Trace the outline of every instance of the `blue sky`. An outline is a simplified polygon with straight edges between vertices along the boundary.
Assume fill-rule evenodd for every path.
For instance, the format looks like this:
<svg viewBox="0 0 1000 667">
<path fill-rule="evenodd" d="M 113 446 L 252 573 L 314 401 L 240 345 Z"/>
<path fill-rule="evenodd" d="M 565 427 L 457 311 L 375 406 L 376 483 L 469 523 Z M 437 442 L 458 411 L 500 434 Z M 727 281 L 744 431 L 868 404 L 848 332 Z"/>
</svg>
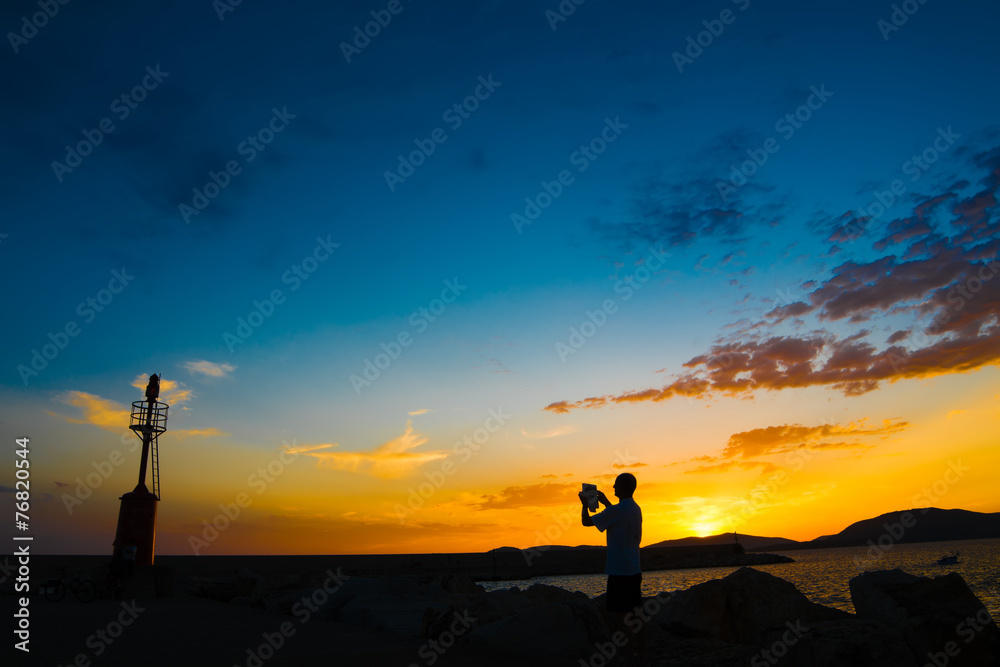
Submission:
<svg viewBox="0 0 1000 667">
<path fill-rule="evenodd" d="M 93 404 L 138 400 L 135 377 L 159 371 L 182 392 L 171 419 L 214 460 L 275 451 L 283 438 L 368 453 L 413 429 L 407 452 L 433 450 L 479 424 L 490 407 L 507 406 L 518 415 L 496 462 L 480 463 L 455 496 L 502 483 L 487 473 L 501 470 L 510 487 L 530 487 L 543 474 L 595 475 L 611 457 L 597 434 L 622 434 L 645 463 L 669 470 L 677 455 L 647 443 L 670 403 L 613 400 L 685 379 L 698 355 L 731 354 L 738 343 L 819 331 L 832 339 L 810 370 L 857 339 L 881 355 L 892 332 L 923 327 L 950 284 L 996 255 L 995 171 L 997 167 L 996 8 L 979 3 L 925 3 L 889 32 L 894 6 L 859 2 L 805 7 L 791 3 L 585 3 L 552 27 L 556 2 L 404 3 L 348 63 L 342 46 L 387 3 L 244 3 L 220 15 L 213 3 L 64 5 L 34 34 L 21 21 L 40 11 L 34 2 L 7 3 L 0 14 L 7 41 L 0 63 L 5 88 L 0 268 L 12 317 L 5 328 L 0 380 L 4 435 L 52 429 L 68 446 L 91 428 L 84 462 L 104 452 Z M 898 418 L 857 404 L 861 392 L 930 375 L 994 370 L 999 355 L 987 350 L 962 359 L 912 335 L 908 350 L 933 357 L 919 373 L 878 372 L 875 360 L 839 385 L 821 374 L 781 385 L 745 369 L 734 381 L 752 379 L 750 393 L 829 391 L 847 420 Z M 919 261 L 906 288 L 887 284 L 882 302 L 864 294 L 840 310 L 828 308 L 838 291 L 879 285 L 877 262 Z M 725 434 L 695 438 L 705 451 L 724 445 L 729 435 L 759 426 L 719 383 Z M 402 333 L 412 344 L 362 391 L 350 380 Z M 445 137 L 405 181 L 388 188 L 385 174 L 441 128 Z M 617 308 L 579 350 L 561 359 L 558 349 L 609 298 Z M 528 227 L 511 221 L 565 170 L 573 179 Z M 277 289 L 283 300 L 243 344 L 225 338 Z M 69 323 L 80 329 L 43 369 L 22 370 Z M 773 413 L 781 424 L 820 421 L 804 395 Z M 615 286 L 643 269 L 654 251 L 669 257 L 627 300 Z M 205 209 L 185 220 L 182 212 L 228 164 L 236 165 Z M 116 271 L 135 276 L 91 318 L 79 306 L 108 288 Z M 434 320 L 413 315 L 439 298 L 448 280 L 465 286 Z M 719 185 L 755 155 L 767 157 L 725 199 Z M 70 173 L 62 169 L 68 149 L 100 134 L 100 142 Z M 902 188 L 885 214 L 856 221 L 898 179 Z M 602 396 L 614 408 L 561 412 L 544 407 Z M 347 475 L 377 503 L 392 503 L 364 485 L 365 471 L 333 468 L 333 488 Z M 993 330 L 993 302 L 981 298 L 974 340 Z M 545 454 L 521 446 L 543 432 L 561 440 Z M 577 451 L 590 468 L 551 471 Z M 919 275 L 940 271 L 948 280 L 916 290 Z M 456 104 L 474 107 L 457 127 L 448 113 Z M 286 277 L 304 262 L 315 270 L 299 284 Z M 905 166 L 926 150 L 934 159 L 924 170 Z M 810 302 L 793 319 L 775 308 Z M 429 459 L 416 458 L 410 472 L 418 477 Z M 119 99 L 140 86 L 134 108 Z M 604 150 L 580 159 L 587 144 Z M 269 142 L 250 151 L 248 137 Z M 115 129 L 97 132 L 106 117 Z"/>
</svg>

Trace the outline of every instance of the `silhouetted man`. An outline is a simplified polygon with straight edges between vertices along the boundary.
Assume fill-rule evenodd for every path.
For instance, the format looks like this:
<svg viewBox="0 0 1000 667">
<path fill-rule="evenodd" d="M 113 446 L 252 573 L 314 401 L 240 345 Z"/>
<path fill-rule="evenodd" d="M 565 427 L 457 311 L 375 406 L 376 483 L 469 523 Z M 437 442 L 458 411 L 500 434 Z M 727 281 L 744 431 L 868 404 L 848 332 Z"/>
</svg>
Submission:
<svg viewBox="0 0 1000 667">
<path fill-rule="evenodd" d="M 602 532 L 607 532 L 607 555 L 605 572 L 608 576 L 606 599 L 607 611 L 613 614 L 620 627 L 624 625 L 624 615 L 642 604 L 641 584 L 640 549 L 642 522 L 641 510 L 632 497 L 638 484 L 633 474 L 624 473 L 615 478 L 614 491 L 620 502 L 613 506 L 603 492 L 598 491 L 598 500 L 606 506 L 604 510 L 592 516 L 585 498 L 581 493 L 582 511 L 582 525 L 596 527 Z M 640 640 L 637 647 L 641 653 L 644 648 Z"/>
</svg>

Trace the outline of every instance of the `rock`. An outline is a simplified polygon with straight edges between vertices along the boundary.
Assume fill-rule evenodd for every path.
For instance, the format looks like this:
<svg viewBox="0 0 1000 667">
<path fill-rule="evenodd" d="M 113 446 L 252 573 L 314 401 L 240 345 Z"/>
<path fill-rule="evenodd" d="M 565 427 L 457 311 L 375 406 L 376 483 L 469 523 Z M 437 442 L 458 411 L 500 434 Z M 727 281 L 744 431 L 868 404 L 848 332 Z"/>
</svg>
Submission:
<svg viewBox="0 0 1000 667">
<path fill-rule="evenodd" d="M 517 614 L 528 611 L 533 605 L 532 599 L 515 587 L 514 589 L 491 591 L 475 598 L 471 611 L 479 620 L 479 624 L 484 625 Z"/>
<path fill-rule="evenodd" d="M 661 636 L 650 642 L 648 649 L 650 658 L 649 663 L 653 665 L 669 665 L 669 667 L 746 667 L 751 664 L 750 659 L 759 650 L 754 647 L 728 644 L 716 640 L 700 639 L 682 639 L 666 636 Z M 766 660 L 757 664 L 770 667 Z"/>
<path fill-rule="evenodd" d="M 318 616 L 336 618 L 340 610 L 354 599 L 363 596 L 388 596 L 399 595 L 410 596 L 419 594 L 419 589 L 416 583 L 410 579 L 403 577 L 351 577 L 346 580 L 329 598 L 326 602 L 319 605 Z"/>
<path fill-rule="evenodd" d="M 235 597 L 240 598 L 251 597 L 257 587 L 258 583 L 262 580 L 261 576 L 248 569 L 244 568 L 237 571 L 235 582 Z"/>
<path fill-rule="evenodd" d="M 294 610 L 304 607 L 302 603 L 303 599 L 309 600 L 314 593 L 316 589 L 310 588 L 299 588 L 297 589 L 289 589 L 273 592 L 261 598 L 264 609 L 270 612 L 274 612 L 289 615 L 295 613 Z M 300 608 L 295 606 L 300 604 Z"/>
<path fill-rule="evenodd" d="M 338 617 L 341 622 L 391 632 L 398 635 L 416 637 L 420 637 L 425 624 L 425 616 L 430 608 L 435 615 L 447 612 L 447 607 L 422 595 L 398 594 L 396 595 L 362 595 L 354 598 L 339 610 Z"/>
<path fill-rule="evenodd" d="M 849 583 L 853 603 L 860 618 L 881 621 L 898 632 L 921 663 L 925 662 L 947 664 L 951 667 L 1000 665 L 1000 632 L 988 612 L 957 572 L 934 578 L 920 577 L 896 569 L 889 571 L 866 572 L 851 579 Z"/>
<path fill-rule="evenodd" d="M 229 600 L 230 604 L 255 608 L 264 609 L 265 607 L 262 598 L 247 596 L 245 597 L 234 597 Z"/>
<path fill-rule="evenodd" d="M 588 601 L 589 597 L 584 593 L 577 591 L 570 591 L 559 587 L 543 584 L 533 584 L 522 593 L 529 599 L 532 604 L 550 604 L 558 602 L 571 602 Z"/>
<path fill-rule="evenodd" d="M 260 597 L 267 597 L 277 593 L 289 590 L 296 590 L 315 585 L 312 577 L 289 573 L 273 573 L 258 579 L 254 591 L 254 595 Z"/>
<path fill-rule="evenodd" d="M 227 577 L 228 578 L 191 577 L 189 592 L 194 595 L 228 603 L 237 594 L 235 578 Z"/>
<path fill-rule="evenodd" d="M 588 615 L 584 609 L 574 609 L 573 604 L 557 603 L 532 608 L 522 613 L 507 617 L 478 627 L 468 637 L 470 643 L 484 647 L 491 651 L 521 657 L 558 659 L 560 664 L 572 664 L 595 653 L 595 645 L 585 631 L 585 625 L 580 622 L 580 616 Z"/>
<path fill-rule="evenodd" d="M 436 586 L 447 593 L 452 593 L 464 595 L 476 595 L 484 593 L 485 589 L 473 581 L 467 575 L 461 574 L 439 574 L 432 579 L 429 586 Z"/>
<path fill-rule="evenodd" d="M 676 593 L 665 602 L 655 618 L 666 630 L 684 636 L 715 639 L 734 644 L 759 645 L 771 628 L 784 632 L 787 624 L 810 623 L 851 618 L 850 614 L 811 602 L 789 582 L 764 572 L 744 567 L 722 579 L 709 581 Z"/>
<path fill-rule="evenodd" d="M 750 660 L 757 657 L 757 665 L 770 664 L 768 657 L 777 658 L 777 665 L 795 667 L 840 667 L 845 664 L 854 667 L 913 667 L 918 664 L 912 652 L 898 633 L 881 623 L 852 618 L 841 620 L 812 622 L 802 627 L 802 633 L 787 630 L 783 632 L 775 630 L 766 635 L 759 649 Z"/>
</svg>

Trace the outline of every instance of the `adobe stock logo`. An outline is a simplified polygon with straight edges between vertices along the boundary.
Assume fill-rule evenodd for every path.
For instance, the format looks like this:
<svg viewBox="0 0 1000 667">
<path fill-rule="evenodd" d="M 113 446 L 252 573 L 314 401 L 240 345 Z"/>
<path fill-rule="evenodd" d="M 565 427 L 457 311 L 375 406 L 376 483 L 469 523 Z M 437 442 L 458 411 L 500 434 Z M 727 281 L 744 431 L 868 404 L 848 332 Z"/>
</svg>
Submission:
<svg viewBox="0 0 1000 667">
<path fill-rule="evenodd" d="M 281 288 L 275 288 L 262 300 L 252 300 L 253 309 L 249 311 L 246 317 L 240 316 L 236 318 L 236 326 L 233 332 L 223 331 L 222 339 L 230 353 L 235 352 L 237 346 L 245 343 L 264 322 L 274 315 L 278 307 L 285 303 L 288 295 Z M 333 243 L 329 234 L 326 238 L 316 237 L 316 245 L 310 253 L 284 271 L 281 277 L 281 283 L 291 285 L 289 293 L 297 291 L 339 247 L 340 243 Z"/>
<path fill-rule="evenodd" d="M 445 311 L 469 286 L 459 283 L 459 278 L 455 277 L 453 281 L 447 279 L 442 282 L 444 286 L 440 293 L 440 297 L 432 299 L 427 305 L 411 313 L 407 320 L 410 326 L 416 331 L 413 335 L 406 329 L 401 330 L 387 343 L 383 341 L 380 345 L 381 352 L 375 354 L 373 358 L 365 357 L 361 373 L 352 373 L 348 378 L 357 396 L 361 395 L 363 388 L 369 387 L 403 354 L 404 350 L 413 344 L 417 335 L 421 334 L 429 328 L 430 324 L 436 321 Z"/>
<path fill-rule="evenodd" d="M 374 19 L 364 24 L 363 31 L 361 25 L 356 25 L 353 31 L 351 43 L 344 41 L 340 42 L 339 47 L 347 63 L 350 64 L 354 56 L 358 55 L 371 44 L 372 40 L 378 37 L 382 32 L 393 21 L 393 17 L 402 13 L 406 7 L 399 0 L 390 0 L 384 9 L 372 10 L 368 14 Z"/>
<path fill-rule="evenodd" d="M 884 41 L 888 41 L 891 34 L 900 30 L 902 26 L 906 24 L 910 18 L 918 12 L 921 6 L 927 2 L 927 0 L 905 0 L 900 4 L 891 4 L 892 11 L 889 16 L 889 20 L 880 19 L 875 23 Z"/>
<path fill-rule="evenodd" d="M 38 34 L 39 30 L 43 28 L 59 13 L 61 6 L 68 4 L 71 0 L 40 0 L 37 4 L 41 11 L 33 13 L 30 18 L 26 15 L 22 16 L 20 33 L 8 32 L 7 36 L 15 55 L 19 52 L 20 47 L 26 44 Z"/>
<path fill-rule="evenodd" d="M 727 26 L 733 24 L 738 16 L 732 9 L 722 9 L 717 19 L 708 19 L 701 21 L 705 29 L 693 36 L 689 35 L 686 39 L 686 47 L 683 53 L 675 50 L 671 55 L 679 73 L 683 74 L 685 66 L 693 64 L 725 31 Z M 749 8 L 752 0 L 730 0 L 738 7 L 741 12 Z"/>
<path fill-rule="evenodd" d="M 435 127 L 426 139 L 416 138 L 412 141 L 416 148 L 405 155 L 401 152 L 397 156 L 398 162 L 394 170 L 385 170 L 383 175 L 390 192 L 395 192 L 397 187 L 413 175 L 436 151 L 438 146 L 448 141 L 449 135 L 440 127 Z M 477 84 L 468 96 L 444 110 L 441 116 L 443 122 L 447 123 L 453 132 L 458 130 L 481 107 L 482 103 L 488 100 L 503 83 L 493 79 L 493 74 L 477 77 Z"/>
<path fill-rule="evenodd" d="M 73 144 L 65 144 L 65 155 L 62 162 L 55 160 L 50 164 L 58 182 L 62 183 L 66 175 L 70 174 L 83 163 L 84 159 L 93 153 L 103 142 L 105 138 L 117 130 L 110 117 L 103 117 L 94 128 L 81 130 L 83 139 Z M 109 109 L 120 121 L 125 121 L 152 92 L 157 89 L 171 73 L 162 71 L 159 63 L 154 67 L 146 65 L 145 73 L 139 83 L 123 93 L 110 102 Z"/>
<path fill-rule="evenodd" d="M 580 350 L 607 322 L 609 317 L 619 312 L 619 302 L 613 298 L 607 298 L 596 309 L 585 311 L 585 317 L 578 326 L 568 327 L 569 334 L 566 344 L 559 340 L 555 344 L 555 350 L 562 363 L 566 364 L 568 357 Z M 663 268 L 671 255 L 650 247 L 649 252 L 643 263 L 632 273 L 617 281 L 613 287 L 615 294 L 622 294 L 621 303 L 626 302 L 652 278 L 654 272 Z"/>
<path fill-rule="evenodd" d="M 770 157 L 781 149 L 782 143 L 772 136 L 764 141 L 759 148 L 748 148 L 745 152 L 748 158 L 737 166 L 734 162 L 731 166 L 728 181 L 718 180 L 715 185 L 723 203 L 728 202 L 729 197 L 742 187 L 769 161 Z M 835 93 L 826 89 L 825 83 L 818 86 L 810 86 L 810 94 L 805 101 L 792 111 L 777 119 L 774 125 L 774 130 L 779 133 L 787 143 L 813 116 L 815 112 L 819 111 Z"/>
<path fill-rule="evenodd" d="M 535 195 L 524 198 L 523 214 L 516 211 L 509 215 L 513 225 L 518 234 L 522 234 L 524 227 L 532 224 L 565 192 L 567 188 L 575 182 L 575 176 L 569 169 L 562 169 L 552 181 L 548 182 L 543 179 L 540 183 L 541 188 Z M 578 173 L 583 173 L 618 139 L 629 125 L 620 121 L 620 116 L 616 115 L 613 120 L 609 117 L 605 117 L 603 126 L 597 135 L 585 144 L 581 144 L 568 157 L 569 164 L 575 166 Z"/>
<path fill-rule="evenodd" d="M 231 159 L 217 172 L 212 170 L 208 172 L 207 179 L 201 187 L 192 188 L 193 195 L 190 203 L 180 203 L 177 208 L 186 225 L 190 223 L 192 218 L 205 210 L 243 171 L 243 166 L 237 159 Z M 237 153 L 244 158 L 245 164 L 249 165 L 274 141 L 277 135 L 283 132 L 297 115 L 288 112 L 286 105 L 280 110 L 273 106 L 271 118 L 257 131 L 248 135 L 236 148 Z"/>
<path fill-rule="evenodd" d="M 71 340 L 81 333 L 82 329 L 75 319 L 70 319 L 58 330 L 54 333 L 50 331 L 47 336 L 50 342 L 43 344 L 40 349 L 32 348 L 28 364 L 19 364 L 16 369 L 26 387 L 32 378 L 36 377 L 67 348 Z M 126 268 L 122 267 L 121 271 L 113 270 L 106 287 L 99 290 L 93 295 L 86 298 L 77 305 L 76 312 L 82 319 L 84 325 L 89 324 L 112 303 L 116 296 L 122 293 L 129 283 L 135 279 L 134 275 L 129 274 Z"/>
</svg>

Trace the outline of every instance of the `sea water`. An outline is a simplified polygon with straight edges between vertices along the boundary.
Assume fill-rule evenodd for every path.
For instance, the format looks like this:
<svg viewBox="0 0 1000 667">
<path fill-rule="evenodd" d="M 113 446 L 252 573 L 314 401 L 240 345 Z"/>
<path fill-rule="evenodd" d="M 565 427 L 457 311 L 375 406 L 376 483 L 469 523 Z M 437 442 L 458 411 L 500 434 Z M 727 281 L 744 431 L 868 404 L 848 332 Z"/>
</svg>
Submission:
<svg viewBox="0 0 1000 667">
<path fill-rule="evenodd" d="M 793 563 L 758 565 L 753 567 L 790 581 L 807 597 L 814 602 L 854 613 L 849 588 L 849 580 L 866 570 L 872 571 L 899 568 L 910 574 L 932 577 L 958 572 L 996 620 L 1000 620 L 1000 538 L 985 540 L 900 544 L 891 545 L 888 549 L 864 547 L 851 547 L 780 552 L 794 559 Z M 733 566 L 644 572 L 642 579 L 643 596 L 653 596 L 660 592 L 682 590 L 706 581 L 724 577 L 738 569 Z M 606 590 L 606 574 L 537 577 L 522 581 L 479 582 L 489 591 L 517 586 L 523 589 L 537 582 L 582 592 L 594 598 Z M 953 565 L 937 565 L 937 559 L 960 551 L 959 562 Z"/>
</svg>

